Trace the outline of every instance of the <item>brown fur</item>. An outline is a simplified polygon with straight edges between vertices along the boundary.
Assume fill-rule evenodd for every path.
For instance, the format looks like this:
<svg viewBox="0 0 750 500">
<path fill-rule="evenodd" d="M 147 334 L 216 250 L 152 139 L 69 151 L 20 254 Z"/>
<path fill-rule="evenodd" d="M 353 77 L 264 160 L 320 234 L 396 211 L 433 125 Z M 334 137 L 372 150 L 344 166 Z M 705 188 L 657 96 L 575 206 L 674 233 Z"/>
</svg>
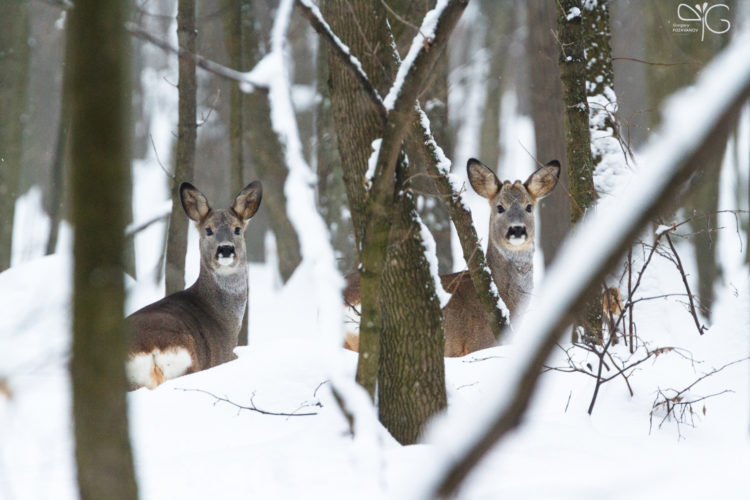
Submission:
<svg viewBox="0 0 750 500">
<path fill-rule="evenodd" d="M 192 361 L 185 374 L 201 371 L 235 359 L 234 353 L 248 297 L 245 242 L 243 233 L 248 221 L 256 212 L 261 202 L 262 188 L 257 180 L 248 186 L 238 195 L 230 209 L 213 211 L 203 195 L 190 184 L 183 183 L 180 190 L 184 210 L 195 223 L 200 233 L 201 268 L 198 280 L 188 289 L 174 293 L 134 313 L 125 320 L 131 333 L 130 359 L 137 355 L 157 352 L 166 353 L 182 348 L 188 352 Z M 230 265 L 222 265 L 219 259 L 219 247 L 232 246 L 234 255 Z M 154 388 L 165 381 L 165 373 L 154 364 L 151 377 Z"/>
<path fill-rule="evenodd" d="M 470 159 L 467 165 L 469 179 L 472 186 L 477 193 L 488 199 L 492 211 L 490 219 L 490 243 L 487 249 L 487 262 L 500 295 L 510 312 L 512 322 L 519 318 L 523 301 L 531 293 L 533 284 L 533 259 L 535 228 L 533 210 L 538 200 L 547 195 L 557 185 L 560 169 L 559 162 L 552 161 L 532 174 L 526 182 L 501 182 L 491 170 L 475 159 Z M 445 345 L 445 357 L 458 357 L 497 345 L 468 271 L 441 276 L 442 287 L 453 296 L 443 310 Z M 361 301 L 360 280 L 358 272 L 346 276 L 347 286 L 344 292 L 344 300 L 351 305 L 359 305 Z M 519 227 L 524 229 L 526 237 L 522 244 L 514 245 L 510 238 L 510 229 Z M 346 349 L 354 350 L 353 334 L 347 334 Z"/>
</svg>

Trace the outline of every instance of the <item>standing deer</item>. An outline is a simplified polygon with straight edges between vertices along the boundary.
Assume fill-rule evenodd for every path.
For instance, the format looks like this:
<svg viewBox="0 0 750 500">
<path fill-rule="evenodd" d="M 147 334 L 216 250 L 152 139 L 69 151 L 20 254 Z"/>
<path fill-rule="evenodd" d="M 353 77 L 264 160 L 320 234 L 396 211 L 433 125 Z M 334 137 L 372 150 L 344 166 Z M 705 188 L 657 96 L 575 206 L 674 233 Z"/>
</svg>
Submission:
<svg viewBox="0 0 750 500">
<path fill-rule="evenodd" d="M 489 227 L 489 243 L 486 256 L 494 282 L 511 315 L 511 321 L 519 317 L 522 312 L 519 307 L 533 289 L 533 262 L 535 233 L 534 208 L 538 200 L 548 195 L 557 184 L 560 172 L 560 163 L 555 159 L 532 174 L 524 183 L 506 181 L 502 183 L 490 169 L 474 158 L 468 161 L 467 168 L 470 184 L 477 193 L 489 201 L 491 212 Z M 467 271 L 440 276 L 444 290 L 453 295 L 443 310 L 445 346 L 445 357 L 457 357 L 497 345 L 482 306 L 477 297 L 473 283 Z M 344 293 L 345 301 L 351 306 L 359 305 L 361 301 L 359 273 L 347 275 L 347 287 Z M 348 349 L 356 351 L 358 347 L 358 336 L 348 331 L 345 345 Z"/>
<path fill-rule="evenodd" d="M 184 183 L 180 186 L 180 195 L 183 208 L 189 218 L 194 221 L 200 233 L 200 272 L 198 280 L 188 289 L 174 293 L 130 315 L 126 320 L 132 339 L 126 364 L 128 379 L 131 391 L 143 387 L 153 389 L 167 380 L 213 367 L 237 358 L 232 351 L 236 346 L 248 298 L 246 255 L 244 231 L 250 218 L 258 211 L 262 197 L 262 184 L 256 180 L 240 192 L 229 209 L 213 210 L 204 196 L 192 184 Z"/>
</svg>

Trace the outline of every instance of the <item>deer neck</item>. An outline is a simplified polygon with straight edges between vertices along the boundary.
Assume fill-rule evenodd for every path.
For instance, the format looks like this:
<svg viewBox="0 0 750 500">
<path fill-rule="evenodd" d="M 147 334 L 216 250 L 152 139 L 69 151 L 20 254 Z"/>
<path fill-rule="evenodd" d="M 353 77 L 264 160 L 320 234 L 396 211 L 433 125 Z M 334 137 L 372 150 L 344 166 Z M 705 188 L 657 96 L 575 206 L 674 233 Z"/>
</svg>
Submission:
<svg viewBox="0 0 750 500">
<path fill-rule="evenodd" d="M 192 287 L 213 313 L 217 320 L 231 332 L 238 333 L 242 322 L 248 298 L 247 267 L 245 262 L 241 262 L 231 273 L 222 274 L 214 272 L 202 262 L 198 280 Z"/>
<path fill-rule="evenodd" d="M 523 250 L 509 250 L 494 244 L 490 244 L 486 256 L 495 283 L 499 293 L 513 317 L 517 314 L 519 305 L 533 290 L 533 263 L 534 247 L 533 243 Z"/>
</svg>

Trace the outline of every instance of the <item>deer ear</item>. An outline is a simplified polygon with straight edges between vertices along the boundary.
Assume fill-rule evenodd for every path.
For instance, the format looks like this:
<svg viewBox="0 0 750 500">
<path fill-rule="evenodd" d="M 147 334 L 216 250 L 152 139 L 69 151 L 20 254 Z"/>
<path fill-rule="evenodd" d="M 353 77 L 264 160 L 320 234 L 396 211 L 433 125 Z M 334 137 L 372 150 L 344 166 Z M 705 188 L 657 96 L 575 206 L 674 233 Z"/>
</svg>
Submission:
<svg viewBox="0 0 750 500">
<path fill-rule="evenodd" d="M 536 200 L 540 199 L 548 195 L 554 188 L 557 184 L 559 179 L 561 168 L 560 163 L 556 160 L 552 160 L 532 174 L 524 184 L 530 195 Z"/>
<path fill-rule="evenodd" d="M 476 159 L 472 158 L 468 160 L 467 167 L 468 178 L 473 189 L 481 196 L 490 199 L 498 192 L 502 184 L 494 173 L 486 166 Z"/>
<path fill-rule="evenodd" d="M 190 183 L 185 182 L 180 185 L 180 196 L 183 208 L 189 218 L 196 222 L 201 222 L 207 216 L 211 209 L 205 196 Z"/>
<path fill-rule="evenodd" d="M 257 211 L 261 203 L 263 191 L 261 182 L 256 180 L 243 189 L 236 197 L 231 207 L 234 212 L 244 221 L 246 221 L 253 217 Z"/>
</svg>

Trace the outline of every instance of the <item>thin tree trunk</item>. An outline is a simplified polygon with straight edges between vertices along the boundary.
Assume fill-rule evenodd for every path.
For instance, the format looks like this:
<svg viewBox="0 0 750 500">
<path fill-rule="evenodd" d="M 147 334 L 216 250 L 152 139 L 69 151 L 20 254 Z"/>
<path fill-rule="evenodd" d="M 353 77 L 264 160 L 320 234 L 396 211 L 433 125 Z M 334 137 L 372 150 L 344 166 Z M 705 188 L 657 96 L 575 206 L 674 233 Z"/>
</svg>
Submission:
<svg viewBox="0 0 750 500">
<path fill-rule="evenodd" d="M 22 118 L 26 109 L 29 66 L 30 57 L 28 40 L 30 35 L 29 6 L 26 0 L 11 0 L 4 3 L 0 11 L 0 191 L 0 272 L 9 268 L 11 263 L 13 226 L 22 162 L 24 124 Z"/>
<path fill-rule="evenodd" d="M 596 194 L 593 183 L 594 160 L 592 155 L 589 125 L 589 109 L 586 90 L 587 78 L 584 36 L 581 14 L 583 8 L 581 0 L 561 0 L 560 5 L 563 9 L 558 11 L 558 35 L 560 43 L 559 63 L 565 108 L 567 131 L 567 159 L 570 172 L 571 215 L 573 224 L 578 224 L 589 210 L 595 206 Z M 584 341 L 589 342 L 597 342 L 601 333 L 601 291 L 592 293 L 592 297 L 580 311 L 576 321 L 577 325 L 584 328 Z"/>
<path fill-rule="evenodd" d="M 130 40 L 123 28 L 126 4 L 116 0 L 77 0 L 75 9 L 69 11 L 66 59 L 71 71 L 72 118 L 71 129 L 72 218 L 76 234 L 74 249 L 73 337 L 71 368 L 78 482 L 80 497 L 84 500 L 135 500 L 138 496 L 128 431 L 125 364 L 126 334 L 123 316 L 124 298 L 124 237 L 130 137 L 128 118 L 131 108 L 128 72 Z"/>
<path fill-rule="evenodd" d="M 565 140 L 565 118 L 560 77 L 560 68 L 556 61 L 558 54 L 558 45 L 552 33 L 556 26 L 556 14 L 557 4 L 546 0 L 530 0 L 528 4 L 528 29 L 530 84 L 529 91 L 532 117 L 534 124 L 537 159 L 544 164 L 553 159 L 558 159 L 561 164 L 560 181 L 564 187 L 568 185 L 568 167 Z M 557 189 L 539 202 L 539 234 L 545 265 L 549 267 L 571 226 L 571 214 L 570 201 L 563 189 Z"/>
<path fill-rule="evenodd" d="M 269 219 L 266 204 L 263 203 L 249 224 L 245 232 L 248 262 L 265 263 L 265 237 L 269 227 Z M 241 67 L 243 71 L 250 71 L 257 56 L 246 46 L 259 47 L 256 38 L 256 17 L 254 9 L 256 2 L 252 0 L 240 0 L 241 8 L 241 23 L 242 41 L 241 56 L 242 62 Z M 245 179 L 255 179 L 259 178 L 252 161 L 249 150 L 251 146 L 248 141 L 244 139 L 244 158 L 246 166 Z M 243 94 L 242 98 L 243 114 L 243 140 L 250 126 L 251 118 L 247 109 L 247 99 Z"/>
<path fill-rule="evenodd" d="M 196 122 L 196 110 L 197 88 L 195 61 L 188 58 L 179 58 L 179 112 L 176 162 L 172 190 L 172 209 L 169 222 L 166 263 L 166 295 L 185 289 L 185 261 L 187 249 L 188 229 L 188 219 L 183 212 L 179 192 L 180 183 L 193 181 L 197 131 Z M 195 54 L 196 38 L 195 11 L 195 0 L 178 0 L 177 28 L 179 47 Z"/>
<path fill-rule="evenodd" d="M 62 219 L 65 194 L 65 168 L 68 151 L 68 142 L 70 122 L 70 104 L 71 98 L 69 90 L 69 83 L 68 66 L 63 66 L 63 81 L 61 95 L 61 105 L 55 154 L 52 167 L 52 184 L 50 189 L 49 212 L 51 225 L 47 243 L 45 255 L 53 255 L 56 250 L 60 226 Z"/>
<path fill-rule="evenodd" d="M 230 190 L 233 196 L 245 187 L 244 176 L 243 143 L 243 95 L 237 83 L 231 82 L 229 106 L 230 185 Z M 228 67 L 243 71 L 247 69 L 242 67 L 242 6 L 240 0 L 223 0 L 223 20 L 226 50 L 228 58 Z M 248 345 L 249 305 L 245 310 L 238 338 L 238 346 Z"/>
<path fill-rule="evenodd" d="M 300 247 L 298 237 L 286 213 L 286 197 L 284 190 L 287 172 L 283 147 L 272 127 L 271 118 L 271 110 L 267 94 L 263 92 L 253 92 L 245 95 L 245 114 L 246 118 L 244 130 L 249 148 L 251 161 L 259 179 L 263 182 L 264 193 L 263 204 L 267 210 L 271 230 L 275 233 L 281 279 L 286 284 L 301 261 Z M 261 42 L 263 34 L 257 23 L 251 23 L 249 17 L 255 14 L 249 1 L 243 9 L 243 55 L 249 68 L 254 67 L 262 58 Z"/>
</svg>

